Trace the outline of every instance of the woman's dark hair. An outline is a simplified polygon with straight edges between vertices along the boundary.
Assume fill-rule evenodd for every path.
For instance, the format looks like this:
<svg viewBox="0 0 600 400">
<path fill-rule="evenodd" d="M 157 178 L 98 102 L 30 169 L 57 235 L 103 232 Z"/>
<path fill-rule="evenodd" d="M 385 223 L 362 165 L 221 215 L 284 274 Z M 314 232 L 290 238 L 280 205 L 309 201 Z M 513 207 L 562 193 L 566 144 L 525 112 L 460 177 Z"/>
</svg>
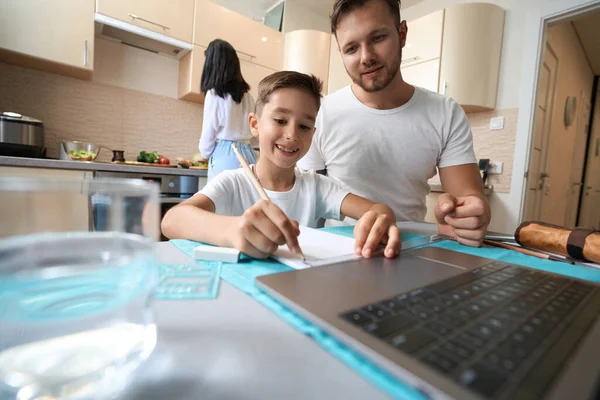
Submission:
<svg viewBox="0 0 600 400">
<path fill-rule="evenodd" d="M 215 39 L 209 44 L 205 54 L 205 63 L 203 69 L 201 80 L 201 92 L 205 95 L 209 90 L 214 89 L 216 94 L 223 98 L 228 93 L 236 103 L 240 103 L 245 93 L 249 91 L 250 87 L 246 81 L 242 77 L 239 59 L 235 50 L 231 44 L 226 41 L 219 39 Z"/>
</svg>

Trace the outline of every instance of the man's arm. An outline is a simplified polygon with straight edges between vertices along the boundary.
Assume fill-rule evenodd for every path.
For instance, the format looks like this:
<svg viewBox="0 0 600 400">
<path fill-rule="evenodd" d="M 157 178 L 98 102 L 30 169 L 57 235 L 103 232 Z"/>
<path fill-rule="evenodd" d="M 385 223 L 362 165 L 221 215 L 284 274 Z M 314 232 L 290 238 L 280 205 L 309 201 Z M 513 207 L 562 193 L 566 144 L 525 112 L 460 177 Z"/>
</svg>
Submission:
<svg viewBox="0 0 600 400">
<path fill-rule="evenodd" d="M 440 196 L 436 204 L 435 215 L 439 225 L 439 232 L 454 237 L 463 244 L 477 247 L 481 245 L 491 218 L 491 211 L 485 193 L 480 173 L 476 164 L 463 164 L 439 169 L 440 180 L 445 193 Z"/>
</svg>

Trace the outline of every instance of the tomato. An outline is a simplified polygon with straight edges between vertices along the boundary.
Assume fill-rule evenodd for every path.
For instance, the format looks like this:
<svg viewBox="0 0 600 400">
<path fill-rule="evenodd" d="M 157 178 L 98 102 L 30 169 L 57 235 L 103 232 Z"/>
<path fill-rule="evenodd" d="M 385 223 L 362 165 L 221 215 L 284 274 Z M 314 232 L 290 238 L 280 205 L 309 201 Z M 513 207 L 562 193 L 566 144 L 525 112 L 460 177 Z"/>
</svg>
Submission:
<svg viewBox="0 0 600 400">
<path fill-rule="evenodd" d="M 158 163 L 161 164 L 169 165 L 170 164 L 170 160 L 167 158 L 161 155 L 158 159 Z"/>
</svg>

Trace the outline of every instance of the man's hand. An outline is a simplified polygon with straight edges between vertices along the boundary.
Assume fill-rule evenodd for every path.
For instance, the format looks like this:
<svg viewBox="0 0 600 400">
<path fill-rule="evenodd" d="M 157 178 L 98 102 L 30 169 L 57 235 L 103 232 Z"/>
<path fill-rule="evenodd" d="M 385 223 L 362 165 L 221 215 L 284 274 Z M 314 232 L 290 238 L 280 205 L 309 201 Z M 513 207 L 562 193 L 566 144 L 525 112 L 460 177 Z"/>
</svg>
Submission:
<svg viewBox="0 0 600 400">
<path fill-rule="evenodd" d="M 390 212 L 393 217 L 393 212 L 387 207 L 390 211 L 381 213 L 374 210 L 367 211 L 357 222 L 354 229 L 355 243 L 355 255 L 361 255 L 366 258 L 370 258 L 380 243 L 386 244 L 385 253 L 385 257 L 390 258 L 396 257 L 399 253 L 401 242 L 401 237 L 399 229 L 395 224 L 395 218 L 390 217 Z M 386 207 L 380 205 L 375 206 Z"/>
<path fill-rule="evenodd" d="M 227 236 L 230 238 L 230 246 L 239 250 L 243 253 L 254 258 L 266 258 L 277 249 L 279 245 L 287 244 L 290 250 L 297 252 L 299 248 L 298 240 L 297 238 L 300 233 L 299 227 L 297 221 L 290 220 L 278 206 L 271 202 L 264 200 L 260 200 L 250 208 L 246 210 L 242 216 L 235 218 L 234 223 L 229 227 L 230 231 Z"/>
<path fill-rule="evenodd" d="M 448 193 L 444 193 L 438 197 L 435 209 L 435 216 L 437 220 L 439 233 L 453 237 L 461 244 L 477 247 L 482 245 L 488 225 L 490 221 L 490 211 L 488 203 L 478 196 L 468 196 L 456 198 Z"/>
</svg>

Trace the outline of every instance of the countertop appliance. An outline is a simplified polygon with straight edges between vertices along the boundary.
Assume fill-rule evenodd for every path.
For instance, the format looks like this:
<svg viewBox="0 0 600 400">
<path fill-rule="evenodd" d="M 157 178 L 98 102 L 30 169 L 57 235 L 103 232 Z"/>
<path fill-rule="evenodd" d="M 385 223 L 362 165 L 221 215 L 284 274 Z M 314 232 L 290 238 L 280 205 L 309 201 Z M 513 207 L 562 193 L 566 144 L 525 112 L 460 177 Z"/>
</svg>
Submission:
<svg viewBox="0 0 600 400">
<path fill-rule="evenodd" d="M 11 156 L 37 158 L 45 158 L 44 135 L 44 126 L 42 121 L 13 112 L 4 112 L 0 114 L 0 155 Z"/>
<path fill-rule="evenodd" d="M 149 174 L 130 172 L 117 172 L 97 171 L 95 177 L 98 178 L 115 178 L 138 179 L 154 182 L 160 186 L 160 196 L 161 220 L 169 209 L 189 198 L 199 191 L 206 183 L 206 177 L 179 175 Z M 168 240 L 161 232 L 161 240 Z"/>
</svg>

